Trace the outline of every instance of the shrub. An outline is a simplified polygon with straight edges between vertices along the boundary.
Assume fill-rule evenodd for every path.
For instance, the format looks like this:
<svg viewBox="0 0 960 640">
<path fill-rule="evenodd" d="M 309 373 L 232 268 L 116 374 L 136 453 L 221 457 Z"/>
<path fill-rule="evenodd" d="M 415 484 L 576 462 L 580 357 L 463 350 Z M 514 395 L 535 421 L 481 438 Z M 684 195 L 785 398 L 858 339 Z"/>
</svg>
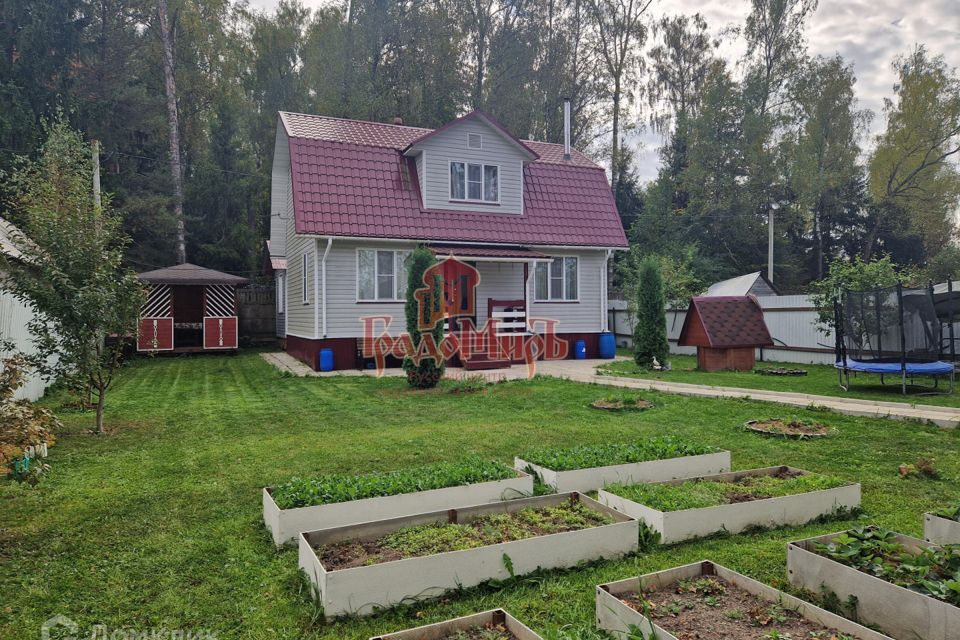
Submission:
<svg viewBox="0 0 960 640">
<path fill-rule="evenodd" d="M 647 258 L 640 264 L 637 287 L 636 318 L 633 337 L 634 345 L 634 357 L 637 365 L 643 368 L 651 368 L 655 359 L 662 365 L 666 364 L 669 353 L 666 329 L 666 315 L 664 289 L 659 262 L 652 258 Z"/>
<path fill-rule="evenodd" d="M 418 322 L 421 311 L 415 292 L 425 286 L 424 273 L 438 261 L 433 253 L 425 247 L 420 246 L 411 253 L 408 260 L 408 273 L 405 309 L 407 330 L 415 354 L 424 338 Z M 413 387 L 422 389 L 435 387 L 444 374 L 444 362 L 432 357 L 424 357 L 417 363 L 409 357 L 405 357 L 403 363 L 408 382 Z M 435 324 L 431 332 L 435 345 L 439 346 L 443 337 L 443 320 Z M 433 300 L 439 302 L 442 294 L 440 277 L 434 277 L 434 284 Z"/>
<path fill-rule="evenodd" d="M 14 394 L 24 381 L 25 360 L 19 355 L 4 360 L 0 377 L 0 468 L 7 468 L 10 475 L 20 482 L 36 483 L 41 475 L 50 469 L 48 465 L 37 463 L 34 459 L 42 456 L 46 447 L 55 443 L 54 431 L 62 426 L 58 420 L 49 410 L 37 406 L 25 400 L 18 401 L 14 400 Z"/>
<path fill-rule="evenodd" d="M 516 471 L 501 463 L 475 458 L 470 458 L 456 462 L 439 463 L 390 472 L 361 475 L 339 474 L 325 475 L 310 479 L 294 478 L 276 487 L 272 493 L 274 501 L 282 509 L 337 503 L 368 498 L 395 495 L 505 479 L 516 477 Z"/>
</svg>

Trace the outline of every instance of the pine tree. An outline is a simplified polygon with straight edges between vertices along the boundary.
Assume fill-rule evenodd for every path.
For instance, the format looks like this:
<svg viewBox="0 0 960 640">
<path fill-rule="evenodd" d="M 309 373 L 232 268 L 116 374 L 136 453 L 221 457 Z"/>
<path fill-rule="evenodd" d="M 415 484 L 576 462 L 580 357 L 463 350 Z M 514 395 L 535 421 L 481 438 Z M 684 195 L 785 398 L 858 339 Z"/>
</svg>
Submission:
<svg viewBox="0 0 960 640">
<path fill-rule="evenodd" d="M 636 306 L 636 321 L 634 329 L 634 359 L 641 368 L 651 368 L 655 359 L 662 365 L 666 364 L 669 352 L 666 330 L 665 298 L 663 282 L 658 260 L 648 257 L 641 262 L 639 269 Z"/>
<path fill-rule="evenodd" d="M 424 337 L 419 324 L 419 318 L 422 311 L 415 295 L 416 291 L 424 287 L 424 275 L 429 268 L 437 263 L 436 256 L 428 249 L 421 246 L 412 252 L 408 259 L 408 272 L 405 311 L 407 330 L 410 336 L 414 354 L 418 353 Z M 403 367 L 407 375 L 408 383 L 415 388 L 432 388 L 437 385 L 444 372 L 444 363 L 440 358 L 424 357 L 417 364 L 411 357 L 404 357 Z M 434 343 L 438 348 L 443 337 L 443 320 L 441 319 L 434 326 L 431 331 Z M 434 281 L 434 289 L 430 298 L 435 304 L 439 304 L 442 293 L 440 276 L 435 276 Z"/>
</svg>

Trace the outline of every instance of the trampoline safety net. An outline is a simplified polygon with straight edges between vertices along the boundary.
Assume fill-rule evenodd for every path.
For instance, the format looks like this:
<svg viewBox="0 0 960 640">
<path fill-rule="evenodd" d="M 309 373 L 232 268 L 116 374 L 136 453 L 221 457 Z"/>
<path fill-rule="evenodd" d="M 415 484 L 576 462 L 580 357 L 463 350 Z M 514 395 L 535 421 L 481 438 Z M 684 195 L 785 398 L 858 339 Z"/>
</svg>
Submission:
<svg viewBox="0 0 960 640">
<path fill-rule="evenodd" d="M 899 289 L 895 287 L 866 291 L 847 291 L 843 297 L 843 339 L 847 358 L 857 361 L 899 363 L 903 361 L 914 363 L 936 362 L 941 357 L 941 327 L 929 289 Z"/>
</svg>

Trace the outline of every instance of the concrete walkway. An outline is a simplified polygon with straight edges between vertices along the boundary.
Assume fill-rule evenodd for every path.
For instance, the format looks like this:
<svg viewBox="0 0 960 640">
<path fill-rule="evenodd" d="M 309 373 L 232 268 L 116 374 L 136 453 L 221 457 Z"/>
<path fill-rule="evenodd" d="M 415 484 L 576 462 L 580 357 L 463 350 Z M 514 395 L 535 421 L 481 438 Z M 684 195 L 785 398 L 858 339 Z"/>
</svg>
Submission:
<svg viewBox="0 0 960 640">
<path fill-rule="evenodd" d="M 692 384 L 598 374 L 596 368 L 602 361 L 589 360 L 538 361 L 535 374 L 566 379 L 577 382 L 701 397 L 747 399 L 802 408 L 823 408 L 849 415 L 930 422 L 944 428 L 955 428 L 960 425 L 960 408 L 879 401 L 831 396 Z M 338 375 L 357 376 L 376 376 L 376 372 L 353 370 L 323 373 L 314 371 L 288 354 L 281 352 L 262 353 L 266 361 L 281 370 L 299 376 L 325 377 Z M 507 369 L 473 372 L 451 367 L 447 368 L 445 378 L 455 378 L 473 374 L 481 374 L 494 381 L 528 378 L 528 369 L 522 365 L 515 365 Z M 386 369 L 383 376 L 403 376 L 403 369 Z"/>
</svg>

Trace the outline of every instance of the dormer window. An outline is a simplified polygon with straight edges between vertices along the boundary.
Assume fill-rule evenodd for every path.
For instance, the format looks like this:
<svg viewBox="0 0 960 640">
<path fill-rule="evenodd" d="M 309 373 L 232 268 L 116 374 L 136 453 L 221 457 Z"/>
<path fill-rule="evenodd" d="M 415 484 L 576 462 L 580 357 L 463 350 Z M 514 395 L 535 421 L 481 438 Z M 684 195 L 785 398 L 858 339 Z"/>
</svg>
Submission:
<svg viewBox="0 0 960 640">
<path fill-rule="evenodd" d="M 475 163 L 457 162 L 450 162 L 450 200 L 455 201 L 483 202 L 488 203 L 499 203 L 499 166 Z"/>
</svg>

